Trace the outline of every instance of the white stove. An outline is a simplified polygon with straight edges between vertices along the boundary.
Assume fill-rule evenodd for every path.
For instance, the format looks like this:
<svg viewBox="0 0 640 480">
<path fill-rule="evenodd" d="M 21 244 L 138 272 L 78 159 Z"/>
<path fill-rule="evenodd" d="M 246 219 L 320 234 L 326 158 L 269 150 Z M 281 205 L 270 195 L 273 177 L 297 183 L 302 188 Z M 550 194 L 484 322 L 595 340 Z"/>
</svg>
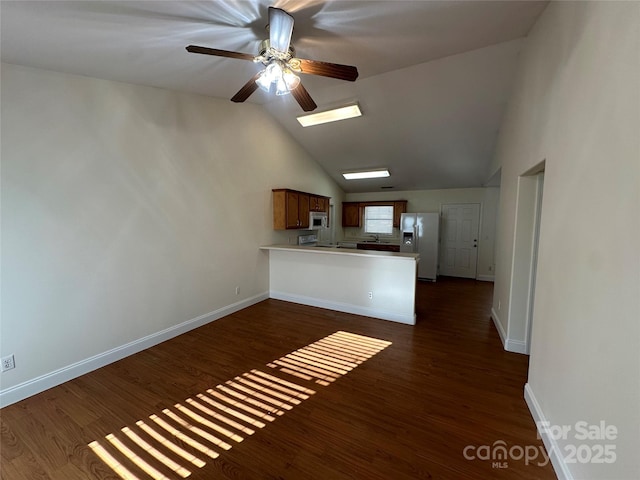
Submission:
<svg viewBox="0 0 640 480">
<path fill-rule="evenodd" d="M 309 247 L 318 246 L 318 236 L 315 234 L 310 234 L 306 235 L 302 235 L 298 236 L 298 245 L 301 246 L 307 246 Z"/>
</svg>

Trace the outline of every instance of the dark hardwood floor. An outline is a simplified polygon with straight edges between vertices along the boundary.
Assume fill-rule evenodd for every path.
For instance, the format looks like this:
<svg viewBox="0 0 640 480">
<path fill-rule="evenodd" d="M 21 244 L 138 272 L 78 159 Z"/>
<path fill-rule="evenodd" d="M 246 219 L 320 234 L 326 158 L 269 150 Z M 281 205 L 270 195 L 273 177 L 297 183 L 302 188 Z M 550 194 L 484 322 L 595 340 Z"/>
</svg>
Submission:
<svg viewBox="0 0 640 480">
<path fill-rule="evenodd" d="M 418 282 L 418 323 L 415 327 L 272 300 L 268 300 L 1 410 L 1 473 L 5 480 L 39 479 L 176 478 L 209 479 L 486 479 L 556 479 L 549 463 L 543 466 L 543 454 L 527 462 L 519 453 L 544 452 L 522 395 L 527 373 L 527 356 L 505 352 L 489 316 L 493 284 L 460 279 L 442 278 L 435 284 Z M 500 445 L 510 451 L 506 458 L 498 456 Z"/>
</svg>

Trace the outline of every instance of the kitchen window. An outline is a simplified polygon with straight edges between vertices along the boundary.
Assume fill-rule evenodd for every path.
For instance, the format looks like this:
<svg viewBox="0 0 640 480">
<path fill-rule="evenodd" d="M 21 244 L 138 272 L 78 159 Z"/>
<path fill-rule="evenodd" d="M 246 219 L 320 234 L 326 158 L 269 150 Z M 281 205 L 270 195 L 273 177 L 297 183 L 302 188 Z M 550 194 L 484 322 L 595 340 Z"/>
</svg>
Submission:
<svg viewBox="0 0 640 480">
<path fill-rule="evenodd" d="M 392 204 L 387 206 L 364 206 L 364 232 L 370 234 L 392 234 L 394 209 Z"/>
</svg>

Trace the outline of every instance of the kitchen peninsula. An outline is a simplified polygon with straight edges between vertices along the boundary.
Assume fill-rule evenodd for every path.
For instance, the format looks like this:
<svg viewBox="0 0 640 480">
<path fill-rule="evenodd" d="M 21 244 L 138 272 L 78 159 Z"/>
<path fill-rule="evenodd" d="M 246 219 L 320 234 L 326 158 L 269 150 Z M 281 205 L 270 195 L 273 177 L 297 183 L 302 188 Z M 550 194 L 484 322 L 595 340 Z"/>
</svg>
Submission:
<svg viewBox="0 0 640 480">
<path fill-rule="evenodd" d="M 415 325 L 415 300 L 418 254 L 380 251 L 291 245 L 271 245 L 259 247 L 269 254 L 270 298 L 409 324 Z"/>
</svg>

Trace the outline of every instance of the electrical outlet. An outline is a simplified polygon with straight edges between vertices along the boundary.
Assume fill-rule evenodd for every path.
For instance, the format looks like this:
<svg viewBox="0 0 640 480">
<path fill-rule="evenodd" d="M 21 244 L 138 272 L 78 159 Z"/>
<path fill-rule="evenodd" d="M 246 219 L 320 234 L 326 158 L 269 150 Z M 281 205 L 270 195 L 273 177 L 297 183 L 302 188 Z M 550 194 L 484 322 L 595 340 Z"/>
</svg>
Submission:
<svg viewBox="0 0 640 480">
<path fill-rule="evenodd" d="M 16 368 L 15 367 L 15 361 L 13 353 L 12 355 L 7 356 L 2 358 L 1 363 L 2 372 Z"/>
<path fill-rule="evenodd" d="M 237 286 L 235 288 L 235 294 L 238 295 L 240 294 L 240 288 L 241 287 Z"/>
<path fill-rule="evenodd" d="M 368 292 L 368 298 L 371 299 L 373 298 L 373 292 L 369 291 L 371 292 Z"/>
<path fill-rule="evenodd" d="M 501 302 L 499 299 L 498 304 L 498 310 L 502 309 L 501 308 Z"/>
</svg>

